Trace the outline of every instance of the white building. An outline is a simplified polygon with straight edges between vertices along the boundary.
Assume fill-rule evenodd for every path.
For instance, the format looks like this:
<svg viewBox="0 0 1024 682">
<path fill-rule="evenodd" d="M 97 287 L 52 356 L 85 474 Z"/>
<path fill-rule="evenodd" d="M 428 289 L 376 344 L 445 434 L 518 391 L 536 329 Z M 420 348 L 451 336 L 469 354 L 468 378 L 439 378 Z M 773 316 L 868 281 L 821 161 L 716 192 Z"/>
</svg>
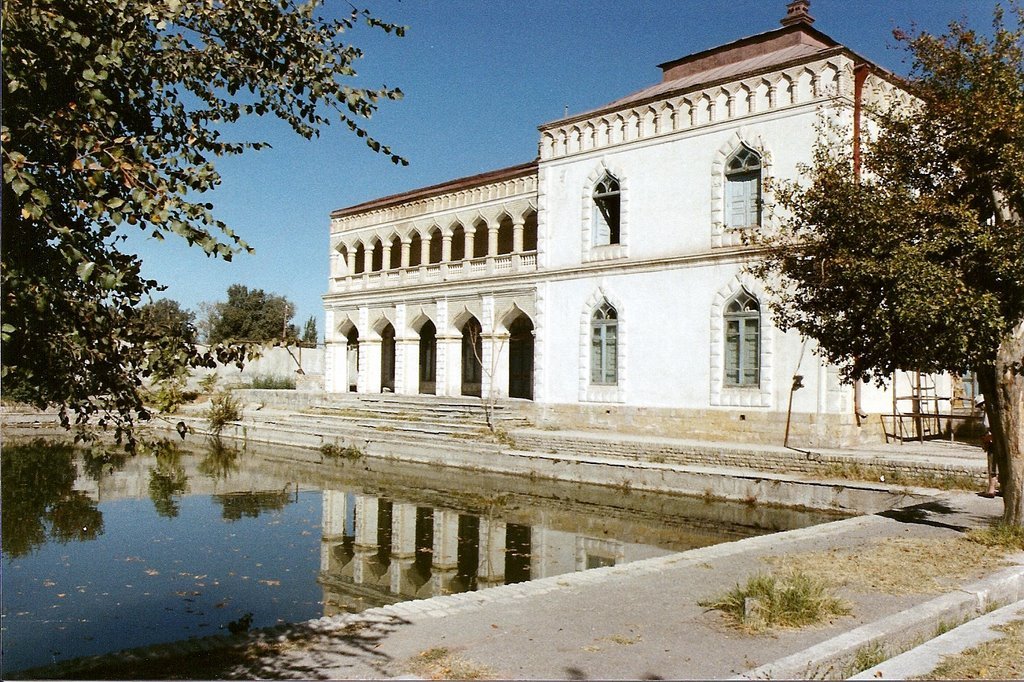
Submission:
<svg viewBox="0 0 1024 682">
<path fill-rule="evenodd" d="M 809 160 L 821 110 L 858 120 L 864 103 L 900 94 L 888 73 L 812 27 L 806 0 L 791 1 L 781 28 L 662 64 L 662 81 L 598 109 L 541 125 L 537 161 L 379 199 L 331 213 L 329 292 L 325 296 L 327 339 L 324 381 L 329 392 L 499 396 L 531 400 L 536 421 L 596 425 L 683 437 L 781 442 L 788 423 L 798 444 L 845 444 L 883 438 L 880 414 L 893 412 L 893 396 L 875 388 L 842 386 L 835 368 L 820 364 L 810 344 L 773 326 L 762 285 L 744 271 L 752 252 L 742 244 L 743 232 L 773 227 L 762 194 L 766 177 L 795 178 L 798 164 Z M 803 387 L 790 394 L 797 374 Z"/>
</svg>

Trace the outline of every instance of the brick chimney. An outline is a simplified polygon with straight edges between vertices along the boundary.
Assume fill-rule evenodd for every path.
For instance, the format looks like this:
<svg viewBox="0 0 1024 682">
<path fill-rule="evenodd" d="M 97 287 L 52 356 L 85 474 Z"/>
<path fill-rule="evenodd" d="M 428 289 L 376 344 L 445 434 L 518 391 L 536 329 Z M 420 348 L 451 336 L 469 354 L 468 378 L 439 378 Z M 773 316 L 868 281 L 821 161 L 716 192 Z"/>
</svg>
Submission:
<svg viewBox="0 0 1024 682">
<path fill-rule="evenodd" d="M 814 23 L 814 18 L 809 14 L 810 0 L 792 0 L 787 6 L 787 14 L 780 22 L 782 26 L 787 27 L 792 25 L 801 23 L 809 25 Z"/>
</svg>

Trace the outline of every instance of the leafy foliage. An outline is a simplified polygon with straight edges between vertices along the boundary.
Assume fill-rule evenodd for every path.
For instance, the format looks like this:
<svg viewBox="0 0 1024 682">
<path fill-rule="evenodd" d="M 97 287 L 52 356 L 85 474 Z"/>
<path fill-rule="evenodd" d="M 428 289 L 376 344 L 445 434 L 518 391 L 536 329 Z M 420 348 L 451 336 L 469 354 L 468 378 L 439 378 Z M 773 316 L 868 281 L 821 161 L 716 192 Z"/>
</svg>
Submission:
<svg viewBox="0 0 1024 682">
<path fill-rule="evenodd" d="M 304 326 L 301 340 L 303 343 L 310 344 L 315 346 L 318 341 L 318 334 L 316 316 L 310 316 Z"/>
<path fill-rule="evenodd" d="M 211 400 L 211 405 L 207 413 L 207 417 L 211 433 L 215 436 L 219 436 L 224 427 L 230 422 L 241 419 L 242 413 L 241 403 L 229 392 L 225 391 L 214 395 Z"/>
<path fill-rule="evenodd" d="M 240 284 L 235 284 L 228 287 L 226 301 L 214 303 L 208 309 L 206 325 L 208 329 L 208 342 L 215 343 L 234 341 L 261 344 L 276 341 L 296 341 L 298 329 L 290 322 L 296 307 L 283 296 L 267 293 L 260 289 L 251 289 Z"/>
<path fill-rule="evenodd" d="M 58 405 L 64 426 L 92 420 L 133 444 L 132 425 L 150 417 L 138 394 L 142 377 L 174 374 L 173 367 L 203 367 L 244 359 L 241 348 L 220 348 L 201 354 L 177 337 L 156 336 L 142 320 L 139 305 L 159 284 L 142 276 L 140 259 L 121 250 L 125 229 L 137 229 L 159 240 L 174 234 L 213 257 L 228 259 L 250 247 L 218 218 L 201 196 L 221 183 L 213 160 L 266 146 L 260 141 L 226 141 L 222 133 L 245 116 L 273 115 L 308 139 L 333 120 L 339 122 L 398 164 L 405 161 L 367 134 L 360 121 L 371 116 L 382 99 L 400 99 L 397 88 L 363 89 L 348 85 L 362 51 L 342 39 L 358 22 L 401 36 L 405 29 L 381 21 L 358 9 L 336 20 L 323 17 L 319 0 L 229 0 L 219 3 L 177 0 L 141 4 L 124 0 L 8 0 L 3 6 L 4 117 L 0 137 L 3 146 L 2 357 L 4 387 L 36 405 Z"/>
<path fill-rule="evenodd" d="M 144 304 L 139 310 L 140 322 L 147 327 L 149 332 L 154 336 L 165 336 L 176 337 L 184 343 L 191 344 L 197 342 L 197 333 L 195 325 L 195 314 L 187 309 L 183 309 L 177 301 L 167 298 L 163 298 L 158 300 Z"/>
<path fill-rule="evenodd" d="M 1021 490 L 1024 485 L 1024 426 L 1019 419 L 1024 401 L 1024 176 L 1024 7 L 1014 2 L 1010 26 L 1001 7 L 996 9 L 991 40 L 954 21 L 945 36 L 896 32 L 912 54 L 912 77 L 903 85 L 914 98 L 909 104 L 894 98 L 889 105 L 864 112 L 864 131 L 857 140 L 835 120 L 824 119 L 811 165 L 800 168 L 807 182 L 774 182 L 774 195 L 784 214 L 779 232 L 759 238 L 767 257 L 752 270 L 775 284 L 773 310 L 779 323 L 817 341 L 820 354 L 839 367 L 847 381 L 873 378 L 881 384 L 897 370 L 977 372 L 993 433 L 1006 504 L 1004 520 L 1024 524 Z"/>
</svg>

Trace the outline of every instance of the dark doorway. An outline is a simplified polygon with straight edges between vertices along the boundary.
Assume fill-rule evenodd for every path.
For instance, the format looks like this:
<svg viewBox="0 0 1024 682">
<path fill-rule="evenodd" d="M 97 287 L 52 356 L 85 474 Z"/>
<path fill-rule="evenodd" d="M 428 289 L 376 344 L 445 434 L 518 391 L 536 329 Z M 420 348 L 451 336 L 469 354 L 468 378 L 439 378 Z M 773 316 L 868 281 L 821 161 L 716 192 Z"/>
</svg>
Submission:
<svg viewBox="0 0 1024 682">
<path fill-rule="evenodd" d="M 420 330 L 419 349 L 419 394 L 436 394 L 436 328 L 432 322 L 427 321 Z"/>
<path fill-rule="evenodd" d="M 533 400 L 534 336 L 534 330 L 532 322 L 525 315 L 521 315 L 509 326 L 509 397 Z"/>
<path fill-rule="evenodd" d="M 474 316 L 462 327 L 462 380 L 461 391 L 462 395 L 480 397 L 482 393 L 482 365 L 483 351 L 482 328 L 478 320 Z"/>
<path fill-rule="evenodd" d="M 395 389 L 396 347 L 395 329 L 389 322 L 381 332 L 381 392 L 389 392 L 393 393 Z"/>
<path fill-rule="evenodd" d="M 346 335 L 347 339 L 346 352 L 348 392 L 357 392 L 357 386 L 359 367 L 359 339 L 358 330 L 353 327 Z"/>
</svg>

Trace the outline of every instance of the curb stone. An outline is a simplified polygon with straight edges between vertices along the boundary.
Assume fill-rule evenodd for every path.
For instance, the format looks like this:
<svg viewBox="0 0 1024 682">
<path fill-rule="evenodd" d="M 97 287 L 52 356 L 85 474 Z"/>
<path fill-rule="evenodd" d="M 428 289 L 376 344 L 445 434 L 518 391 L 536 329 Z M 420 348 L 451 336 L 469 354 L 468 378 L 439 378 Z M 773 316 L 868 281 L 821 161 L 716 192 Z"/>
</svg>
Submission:
<svg viewBox="0 0 1024 682">
<path fill-rule="evenodd" d="M 831 677 L 829 673 L 840 670 L 856 656 L 857 652 L 865 647 L 882 643 L 894 648 L 932 639 L 937 624 L 943 621 L 972 620 L 984 614 L 985 609 L 992 604 L 1015 602 L 1024 598 L 1024 554 L 1017 554 L 1008 558 L 1016 564 L 959 590 L 941 595 L 929 601 L 877 621 L 871 622 L 827 640 L 805 650 L 747 671 L 730 679 L 799 679 Z"/>
<path fill-rule="evenodd" d="M 1004 633 L 994 630 L 996 626 L 1024 618 L 1024 599 L 1016 602 L 976 618 L 947 632 L 932 640 L 857 674 L 849 679 L 856 680 L 883 679 L 906 679 L 917 676 L 928 675 L 941 663 L 944 657 L 958 654 L 966 650 L 1003 637 Z"/>
</svg>

